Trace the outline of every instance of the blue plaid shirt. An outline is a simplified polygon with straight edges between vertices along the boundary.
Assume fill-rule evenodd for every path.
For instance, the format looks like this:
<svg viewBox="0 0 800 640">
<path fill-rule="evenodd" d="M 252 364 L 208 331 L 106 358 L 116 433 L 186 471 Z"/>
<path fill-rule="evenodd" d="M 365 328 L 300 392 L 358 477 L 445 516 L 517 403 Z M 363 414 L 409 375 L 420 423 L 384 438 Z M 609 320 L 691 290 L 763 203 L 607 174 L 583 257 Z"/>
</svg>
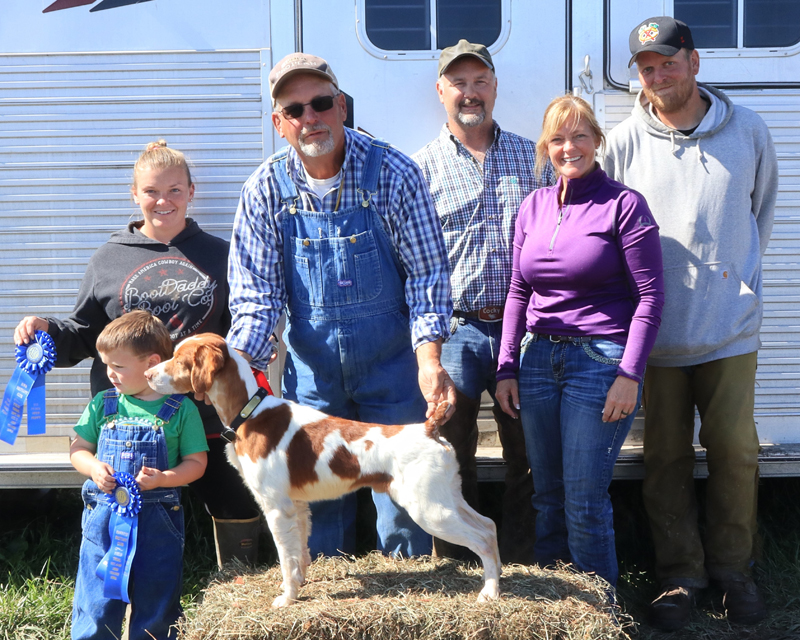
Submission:
<svg viewBox="0 0 800 640">
<path fill-rule="evenodd" d="M 453 305 L 456 310 L 466 312 L 504 304 L 510 283 L 516 217 L 521 203 L 532 191 L 555 182 L 552 166 L 548 162 L 540 179 L 534 175 L 535 142 L 503 130 L 494 122 L 494 140 L 487 152 L 482 167 L 459 140 L 451 133 L 446 123 L 442 128 L 440 135 L 413 156 L 429 184 L 444 233 L 452 275 Z"/>
<path fill-rule="evenodd" d="M 287 303 L 283 257 L 282 216 L 289 215 L 280 200 L 279 189 L 274 173 L 277 165 L 267 161 L 254 172 L 243 186 L 233 228 L 228 272 L 232 326 L 227 338 L 229 345 L 251 355 L 253 367 L 265 369 L 273 348 L 269 339 Z M 426 184 L 416 164 L 396 149 L 390 148 L 384 153 L 377 193 L 372 200 L 389 233 L 406 276 L 405 289 L 414 349 L 427 342 L 449 337 L 449 320 L 452 313 L 449 272 L 441 228 Z M 356 190 L 370 144 L 368 137 L 346 128 L 346 151 L 341 178 L 344 182 L 339 209 L 360 205 L 361 200 Z M 334 210 L 338 189 L 330 190 L 321 200 L 308 188 L 302 163 L 293 147 L 289 152 L 287 165 L 292 179 L 297 186 L 306 210 Z"/>
</svg>

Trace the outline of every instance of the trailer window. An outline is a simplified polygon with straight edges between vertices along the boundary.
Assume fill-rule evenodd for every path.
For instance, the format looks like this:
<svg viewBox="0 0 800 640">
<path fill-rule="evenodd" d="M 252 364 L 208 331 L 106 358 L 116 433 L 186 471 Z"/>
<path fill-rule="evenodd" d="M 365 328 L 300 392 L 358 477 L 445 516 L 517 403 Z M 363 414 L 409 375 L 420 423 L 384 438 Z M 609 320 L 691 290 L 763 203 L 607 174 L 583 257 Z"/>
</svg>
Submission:
<svg viewBox="0 0 800 640">
<path fill-rule="evenodd" d="M 699 49 L 790 47 L 800 42 L 800 4 L 795 0 L 674 0 L 674 16 L 691 26 L 695 46 Z"/>
<path fill-rule="evenodd" d="M 388 51 L 424 51 L 439 50 L 457 43 L 462 38 L 489 46 L 498 40 L 501 30 L 502 0 L 364 0 L 366 34 L 372 44 L 377 48 Z"/>
<path fill-rule="evenodd" d="M 631 29 L 649 15 L 672 15 L 688 24 L 701 59 L 699 80 L 706 83 L 746 87 L 800 87 L 800 0 L 605 0 L 609 31 L 606 43 L 607 66 L 605 79 L 614 87 L 638 91 L 637 68 L 627 68 L 630 55 L 628 40 Z"/>
<path fill-rule="evenodd" d="M 415 50 L 430 49 L 431 32 L 430 27 L 430 11 L 429 0 L 403 0 L 399 2 L 395 0 L 365 0 L 366 28 L 368 36 L 375 46 L 387 50 Z"/>
</svg>

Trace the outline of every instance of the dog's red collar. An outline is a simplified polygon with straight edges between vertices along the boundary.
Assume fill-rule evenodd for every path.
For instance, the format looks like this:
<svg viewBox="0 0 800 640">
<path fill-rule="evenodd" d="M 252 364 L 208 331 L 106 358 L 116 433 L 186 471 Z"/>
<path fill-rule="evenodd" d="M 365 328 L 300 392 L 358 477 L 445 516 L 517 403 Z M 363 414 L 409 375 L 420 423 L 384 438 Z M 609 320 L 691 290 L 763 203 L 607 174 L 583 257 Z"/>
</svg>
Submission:
<svg viewBox="0 0 800 640">
<path fill-rule="evenodd" d="M 269 393 L 268 389 L 259 387 L 254 395 L 248 401 L 232 422 L 230 426 L 223 427 L 220 437 L 230 443 L 234 442 L 237 436 L 237 429 L 244 421 L 248 419 L 263 400 Z"/>
</svg>

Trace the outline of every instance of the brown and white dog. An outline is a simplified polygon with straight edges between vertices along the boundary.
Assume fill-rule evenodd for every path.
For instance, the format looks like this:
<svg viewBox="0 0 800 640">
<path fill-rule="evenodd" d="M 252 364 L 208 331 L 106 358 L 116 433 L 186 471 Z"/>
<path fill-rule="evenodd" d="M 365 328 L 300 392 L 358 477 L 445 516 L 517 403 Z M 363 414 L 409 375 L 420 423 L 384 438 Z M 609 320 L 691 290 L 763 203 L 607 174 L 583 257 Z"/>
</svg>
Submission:
<svg viewBox="0 0 800 640">
<path fill-rule="evenodd" d="M 296 598 L 310 560 L 307 541 L 310 530 L 309 502 L 336 498 L 365 486 L 388 493 L 427 533 L 472 550 L 483 562 L 485 584 L 477 600 L 498 599 L 501 568 L 494 522 L 473 510 L 462 498 L 457 461 L 452 447 L 438 435 L 438 425 L 449 406 L 443 403 L 426 423 L 403 426 L 390 426 L 363 423 L 332 417 L 316 410 L 268 395 L 248 419 L 238 427 L 236 441 L 227 446 L 228 459 L 240 472 L 264 512 L 278 550 L 283 578 L 283 594 L 273 601 L 275 608 L 291 604 Z M 224 424 L 229 426 L 257 391 L 257 385 L 246 361 L 215 334 L 201 334 L 185 340 L 176 347 L 173 358 L 150 369 L 146 374 L 152 389 L 164 393 L 206 393 Z"/>
</svg>

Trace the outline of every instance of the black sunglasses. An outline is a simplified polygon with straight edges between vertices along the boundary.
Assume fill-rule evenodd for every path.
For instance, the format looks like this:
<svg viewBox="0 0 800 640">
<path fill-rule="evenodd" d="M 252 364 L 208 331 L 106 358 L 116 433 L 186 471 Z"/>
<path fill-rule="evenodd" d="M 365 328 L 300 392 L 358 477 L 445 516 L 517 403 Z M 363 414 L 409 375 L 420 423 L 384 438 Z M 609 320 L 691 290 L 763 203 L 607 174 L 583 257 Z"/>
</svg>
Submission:
<svg viewBox="0 0 800 640">
<path fill-rule="evenodd" d="M 330 110 L 334 104 L 334 98 L 340 94 L 333 96 L 320 96 L 316 97 L 307 103 L 296 103 L 288 105 L 280 110 L 283 116 L 288 119 L 295 119 L 299 118 L 303 115 L 306 106 L 310 106 L 315 112 L 320 113 Z"/>
</svg>

